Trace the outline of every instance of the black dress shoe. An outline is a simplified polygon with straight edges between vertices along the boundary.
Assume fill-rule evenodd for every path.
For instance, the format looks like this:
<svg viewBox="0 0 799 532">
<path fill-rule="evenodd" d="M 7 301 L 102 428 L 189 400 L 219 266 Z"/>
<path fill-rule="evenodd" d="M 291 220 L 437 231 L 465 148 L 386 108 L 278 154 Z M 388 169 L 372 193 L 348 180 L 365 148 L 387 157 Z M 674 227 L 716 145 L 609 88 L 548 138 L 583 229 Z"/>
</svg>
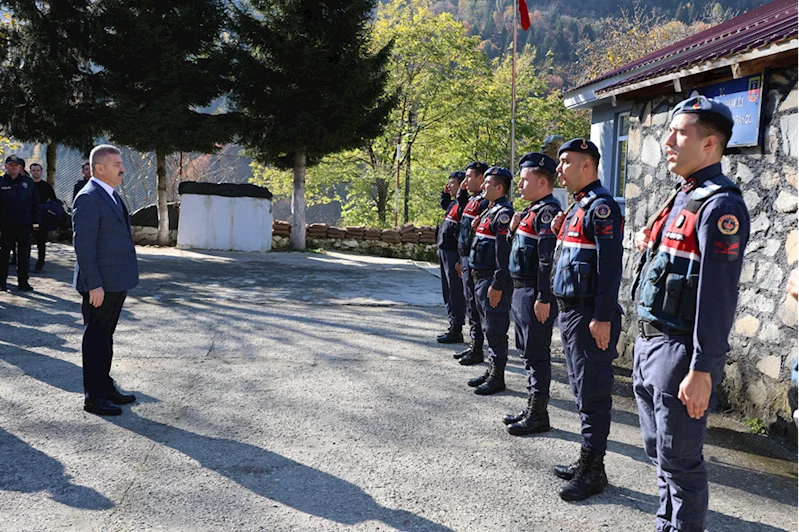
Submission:
<svg viewBox="0 0 799 532">
<path fill-rule="evenodd" d="M 107 393 L 107 395 L 109 400 L 116 405 L 121 405 L 128 404 L 132 403 L 136 401 L 135 395 L 131 394 L 122 394 L 117 390 L 113 390 Z"/>
<path fill-rule="evenodd" d="M 26 283 L 23 283 L 18 285 L 18 290 L 21 291 L 32 291 L 34 290 L 32 286 L 30 284 Z"/>
<path fill-rule="evenodd" d="M 102 416 L 113 416 L 122 414 L 122 410 L 106 398 L 85 398 L 84 410 L 91 413 Z"/>
</svg>

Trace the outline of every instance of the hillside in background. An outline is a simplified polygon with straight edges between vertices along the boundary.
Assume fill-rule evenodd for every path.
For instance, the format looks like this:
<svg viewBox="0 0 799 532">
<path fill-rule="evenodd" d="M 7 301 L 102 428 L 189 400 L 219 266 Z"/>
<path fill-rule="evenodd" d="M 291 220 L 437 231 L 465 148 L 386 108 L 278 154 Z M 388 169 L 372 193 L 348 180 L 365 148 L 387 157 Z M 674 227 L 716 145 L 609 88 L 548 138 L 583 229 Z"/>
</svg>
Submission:
<svg viewBox="0 0 799 532">
<path fill-rule="evenodd" d="M 580 81 L 580 69 L 575 69 L 574 65 L 590 43 L 602 42 L 606 29 L 614 25 L 608 19 L 622 18 L 625 12 L 630 19 L 638 15 L 638 23 L 663 26 L 672 21 L 678 21 L 690 26 L 696 31 L 703 29 L 702 24 L 713 25 L 769 2 L 762 0 L 698 0 L 694 2 L 663 0 L 595 0 L 591 2 L 576 2 L 527 0 L 531 23 L 528 31 L 518 30 L 519 48 L 535 47 L 537 63 L 549 59 L 553 67 L 555 88 L 561 82 L 567 87 Z M 465 24 L 470 35 L 478 36 L 481 40 L 480 47 L 489 58 L 494 59 L 510 51 L 512 40 L 512 19 L 517 0 L 439 0 L 431 5 L 435 13 L 448 12 Z M 684 36 L 675 34 L 675 40 Z"/>
</svg>

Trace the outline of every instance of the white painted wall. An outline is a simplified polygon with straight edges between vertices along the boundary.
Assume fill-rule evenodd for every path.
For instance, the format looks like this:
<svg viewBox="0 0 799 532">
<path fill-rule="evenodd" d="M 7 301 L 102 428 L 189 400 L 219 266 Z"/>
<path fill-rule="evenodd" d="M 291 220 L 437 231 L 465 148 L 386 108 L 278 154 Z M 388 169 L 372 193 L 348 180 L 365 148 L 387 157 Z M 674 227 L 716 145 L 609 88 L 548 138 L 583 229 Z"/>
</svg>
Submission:
<svg viewBox="0 0 799 532">
<path fill-rule="evenodd" d="M 239 197 L 235 198 L 209 195 L 185 194 L 181 197 L 177 247 L 185 249 L 202 249 L 264 252 L 272 249 L 272 224 L 273 220 L 270 200 L 263 198 Z"/>
</svg>

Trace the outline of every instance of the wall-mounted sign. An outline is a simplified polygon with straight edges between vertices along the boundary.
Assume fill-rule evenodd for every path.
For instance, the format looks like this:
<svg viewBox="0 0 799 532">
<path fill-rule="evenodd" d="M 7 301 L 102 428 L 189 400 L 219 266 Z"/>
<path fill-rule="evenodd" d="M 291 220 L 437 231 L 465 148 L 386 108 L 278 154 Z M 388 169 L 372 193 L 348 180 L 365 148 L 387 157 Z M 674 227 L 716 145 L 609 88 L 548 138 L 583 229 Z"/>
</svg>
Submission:
<svg viewBox="0 0 799 532">
<path fill-rule="evenodd" d="M 757 146 L 759 142 L 761 117 L 761 105 L 763 98 L 763 74 L 756 74 L 707 86 L 695 88 L 691 95 L 698 94 L 705 96 L 725 105 L 730 108 L 735 122 L 732 135 L 727 147 L 738 147 Z"/>
</svg>

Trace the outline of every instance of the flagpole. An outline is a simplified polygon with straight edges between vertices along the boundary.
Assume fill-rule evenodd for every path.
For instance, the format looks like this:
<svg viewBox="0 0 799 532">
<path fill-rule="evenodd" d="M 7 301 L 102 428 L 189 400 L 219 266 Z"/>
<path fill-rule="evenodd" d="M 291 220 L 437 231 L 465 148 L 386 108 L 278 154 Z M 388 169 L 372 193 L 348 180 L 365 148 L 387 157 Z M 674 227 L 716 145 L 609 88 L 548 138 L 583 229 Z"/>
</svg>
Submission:
<svg viewBox="0 0 799 532">
<path fill-rule="evenodd" d="M 515 133 L 516 111 L 516 77 L 517 55 L 517 12 L 519 11 L 518 0 L 513 0 L 514 4 L 513 13 L 513 34 L 512 57 L 512 84 L 511 107 L 511 125 L 510 148 L 510 170 L 515 173 Z M 509 192 L 509 198 L 513 195 Z"/>
</svg>

